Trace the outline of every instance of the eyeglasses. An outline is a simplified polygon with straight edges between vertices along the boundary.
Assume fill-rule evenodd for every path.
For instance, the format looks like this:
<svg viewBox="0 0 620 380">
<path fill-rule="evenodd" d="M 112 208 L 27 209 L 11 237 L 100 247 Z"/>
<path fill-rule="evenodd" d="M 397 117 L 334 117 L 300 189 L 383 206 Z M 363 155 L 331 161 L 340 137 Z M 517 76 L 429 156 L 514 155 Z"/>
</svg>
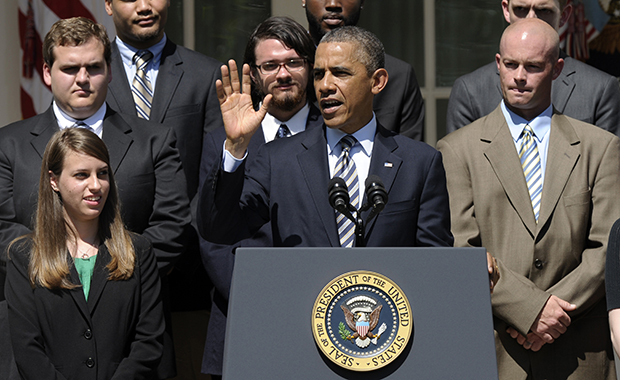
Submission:
<svg viewBox="0 0 620 380">
<path fill-rule="evenodd" d="M 288 72 L 296 72 L 301 70 L 304 68 L 306 60 L 301 58 L 287 60 L 283 63 L 270 62 L 264 63 L 260 65 L 255 65 L 263 75 L 269 75 L 276 74 L 280 69 L 283 65 Z"/>
</svg>

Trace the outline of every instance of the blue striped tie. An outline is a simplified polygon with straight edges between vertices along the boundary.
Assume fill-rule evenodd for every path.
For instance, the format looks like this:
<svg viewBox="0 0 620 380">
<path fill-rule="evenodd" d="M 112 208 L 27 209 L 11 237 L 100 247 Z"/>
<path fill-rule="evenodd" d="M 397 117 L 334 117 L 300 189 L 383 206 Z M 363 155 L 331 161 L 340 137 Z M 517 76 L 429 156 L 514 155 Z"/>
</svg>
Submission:
<svg viewBox="0 0 620 380">
<path fill-rule="evenodd" d="M 521 135 L 521 147 L 519 153 L 521 163 L 529 192 L 534 215 L 537 223 L 539 215 L 541 202 L 542 188 L 542 171 L 540 158 L 536 142 L 534 138 L 534 133 L 530 126 L 526 125 Z"/>
<path fill-rule="evenodd" d="M 353 136 L 347 135 L 342 138 L 339 143 L 343 147 L 335 168 L 335 177 L 339 177 L 343 178 L 347 185 L 350 197 L 350 202 L 357 210 L 359 207 L 360 200 L 359 197 L 359 181 L 355 163 L 350 157 L 350 151 L 357 141 Z M 337 216 L 337 223 L 340 242 L 342 247 L 352 247 L 355 240 L 355 224 L 340 212 L 336 212 Z"/>
<path fill-rule="evenodd" d="M 137 114 L 140 118 L 149 120 L 152 103 L 153 95 L 152 85 L 146 74 L 146 68 L 153 55 L 149 50 L 141 50 L 134 55 L 133 60 L 136 65 L 136 73 L 133 80 L 132 87 L 132 92 L 136 108 Z"/>
</svg>

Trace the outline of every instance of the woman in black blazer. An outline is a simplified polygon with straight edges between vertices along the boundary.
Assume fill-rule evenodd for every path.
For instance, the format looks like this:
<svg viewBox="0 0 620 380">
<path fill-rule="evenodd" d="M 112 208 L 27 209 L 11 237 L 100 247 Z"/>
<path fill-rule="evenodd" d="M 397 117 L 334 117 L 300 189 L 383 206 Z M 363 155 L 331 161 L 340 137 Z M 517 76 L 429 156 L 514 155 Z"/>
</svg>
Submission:
<svg viewBox="0 0 620 380">
<path fill-rule="evenodd" d="M 121 218 L 117 192 L 105 144 L 93 133 L 83 128 L 70 128 L 56 133 L 46 147 L 40 178 L 36 225 L 32 234 L 18 239 L 10 245 L 6 288 L 12 344 L 19 372 L 24 379 L 150 379 L 161 357 L 164 327 L 159 278 L 152 249 L 147 240 L 126 230 Z"/>
</svg>

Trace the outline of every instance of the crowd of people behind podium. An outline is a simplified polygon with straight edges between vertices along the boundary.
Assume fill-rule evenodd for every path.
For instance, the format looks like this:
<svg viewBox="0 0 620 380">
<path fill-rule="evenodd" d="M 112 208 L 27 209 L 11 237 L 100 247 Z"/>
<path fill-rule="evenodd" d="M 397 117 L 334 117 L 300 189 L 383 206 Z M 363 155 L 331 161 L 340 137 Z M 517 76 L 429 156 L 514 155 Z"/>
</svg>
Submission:
<svg viewBox="0 0 620 380">
<path fill-rule="evenodd" d="M 620 201 L 620 86 L 615 78 L 568 56 L 560 49 L 558 32 L 574 9 L 566 0 L 497 0 L 509 25 L 502 34 L 495 61 L 455 80 L 446 114 L 449 134 L 432 147 L 423 142 L 424 104 L 413 67 L 386 53 L 379 38 L 356 25 L 365 0 L 302 0 L 309 30 L 288 17 L 271 17 L 258 24 L 249 38 L 242 62 L 220 62 L 173 43 L 165 34 L 169 0 L 105 0 L 105 9 L 114 22 L 116 38 L 110 42 L 103 26 L 81 17 L 57 21 L 43 39 L 43 79 L 54 95 L 47 111 L 0 129 L 0 341 L 0 377 L 4 379 L 217 379 L 222 377 L 228 301 L 236 251 L 239 247 L 354 247 L 359 243 L 369 247 L 486 247 L 499 379 L 616 379 L 614 351 L 620 352 Z M 368 216 L 359 209 L 366 193 L 366 179 L 380 177 L 389 199 L 383 211 L 370 222 L 362 239 L 355 237 L 353 218 Z M 352 206 L 351 215 L 329 204 L 327 185 L 332 177 L 343 177 Z"/>
</svg>

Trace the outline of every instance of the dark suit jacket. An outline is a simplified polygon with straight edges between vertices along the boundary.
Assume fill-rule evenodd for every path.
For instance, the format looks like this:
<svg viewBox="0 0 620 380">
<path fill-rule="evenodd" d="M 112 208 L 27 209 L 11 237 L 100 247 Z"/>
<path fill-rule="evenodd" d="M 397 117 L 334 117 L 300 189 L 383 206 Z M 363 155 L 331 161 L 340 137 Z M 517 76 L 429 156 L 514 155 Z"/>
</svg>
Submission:
<svg viewBox="0 0 620 380">
<path fill-rule="evenodd" d="M 335 214 L 328 201 L 328 183 L 330 179 L 326 149 L 325 131 L 323 127 L 265 145 L 259 151 L 255 160 L 248 165 L 245 182 L 243 170 L 238 170 L 233 173 L 224 173 L 218 160 L 204 185 L 199 207 L 198 217 L 200 231 L 207 240 L 225 244 L 232 244 L 250 236 L 264 224 L 271 221 L 274 246 L 340 247 Z M 389 196 L 389 201 L 382 213 L 367 226 L 365 240 L 368 247 L 385 246 L 451 246 L 453 241 L 451 234 L 445 176 L 440 153 L 428 145 L 390 132 L 378 125 L 368 175 L 378 175 L 383 181 Z M 361 216 L 366 218 L 368 211 Z"/>
<path fill-rule="evenodd" d="M 536 224 L 524 175 L 513 139 L 501 110 L 498 106 L 491 114 L 447 136 L 438 143 L 446 170 L 455 246 L 473 246 L 484 247 L 497 258 L 501 277 L 492 295 L 498 365 L 500 378 L 521 379 L 607 379 L 615 377 L 605 302 L 604 274 L 607 239 L 613 222 L 620 217 L 620 203 L 616 194 L 620 186 L 620 139 L 601 129 L 554 112 L 552 117 L 545 176 L 539 219 Z M 537 352 L 526 350 L 505 332 L 510 325 L 525 336 L 551 294 L 576 305 L 578 310 L 571 312 L 572 323 L 563 335 Z"/>
<path fill-rule="evenodd" d="M 552 103 L 559 112 L 576 119 L 595 125 L 620 136 L 620 87 L 617 79 L 597 69 L 570 57 L 564 57 L 565 64 L 561 74 L 553 83 L 552 90 Z M 496 63 L 493 62 L 459 78 L 455 82 L 450 95 L 447 114 L 447 134 L 491 113 L 499 104 L 502 98 L 499 75 Z"/>
<path fill-rule="evenodd" d="M 161 61 L 154 94 L 150 120 L 174 129 L 178 140 L 177 147 L 180 153 L 187 184 L 188 197 L 192 199 L 197 192 L 199 171 L 203 139 L 207 133 L 223 125 L 214 82 L 220 77 L 221 63 L 214 59 L 175 44 L 168 39 L 162 52 Z M 135 105 L 117 44 L 112 42 L 112 68 L 113 78 L 108 88 L 107 103 L 116 110 L 124 114 L 136 115 Z"/>
<path fill-rule="evenodd" d="M 189 204 L 185 190 L 185 180 L 179 158 L 174 131 L 136 117 L 121 115 L 108 107 L 103 126 L 103 140 L 107 145 L 122 205 L 123 219 L 129 230 L 144 236 L 152 243 L 160 271 L 166 272 L 182 252 L 185 232 L 190 222 Z M 0 248 L 4 260 L 6 250 L 12 240 L 31 231 L 37 200 L 42 156 L 49 139 L 59 128 L 51 106 L 46 112 L 26 120 L 17 122 L 0 129 Z"/>
<path fill-rule="evenodd" d="M 214 59 L 173 43 L 168 39 L 162 52 L 161 61 L 154 94 L 150 119 L 174 130 L 177 137 L 177 143 L 187 184 L 187 193 L 192 205 L 190 210 L 195 211 L 197 201 L 195 197 L 198 188 L 200 164 L 204 137 L 209 132 L 223 125 L 214 82 L 220 77 L 221 63 Z M 187 253 L 181 257 L 168 277 L 170 291 L 173 295 L 170 299 L 172 311 L 204 310 L 209 308 L 209 281 L 200 263 L 198 235 L 194 229 L 184 242 Z M 117 44 L 112 42 L 112 65 L 113 79 L 108 88 L 107 103 L 122 114 L 137 115 L 131 91 Z M 204 295 L 199 297 L 191 292 L 186 292 L 189 287 Z"/>
<path fill-rule="evenodd" d="M 424 137 L 424 116 L 425 114 L 424 103 L 415 73 L 411 65 L 401 60 L 390 55 L 385 54 L 385 67 L 388 72 L 388 82 L 385 88 L 374 98 L 373 107 L 379 122 L 388 129 L 419 141 L 422 141 Z"/>
<path fill-rule="evenodd" d="M 11 328 L 11 339 L 18 368 L 24 379 L 141 379 L 152 378 L 153 370 L 161 359 L 164 323 L 160 293 L 160 282 L 154 257 L 149 241 L 135 234 L 136 260 L 134 273 L 130 279 L 122 281 L 108 281 L 109 272 L 106 267 L 112 258 L 104 244 L 99 248 L 87 302 L 81 286 L 71 290 L 52 290 L 38 286 L 32 287 L 29 278 L 28 268 L 31 240 L 21 241 L 27 243 L 13 245 L 10 256 L 6 294 L 9 308 L 9 320 Z M 70 277 L 73 284 L 81 284 L 75 266 L 71 265 Z"/>
<path fill-rule="evenodd" d="M 266 224 L 252 238 L 244 240 L 234 245 L 222 245 L 211 243 L 201 239 L 201 247 L 202 261 L 215 288 L 211 310 L 203 360 L 202 372 L 217 375 L 222 375 L 223 354 L 228 300 L 234 262 L 234 250 L 240 246 L 263 247 L 272 245 L 270 227 Z M 225 129 L 221 127 L 205 137 L 204 147 L 201 166 L 201 183 L 207 177 L 216 162 L 221 162 L 223 151 L 223 144 L 226 138 Z M 259 148 L 264 145 L 266 140 L 261 128 L 252 137 L 248 150 L 247 162 L 253 161 Z M 310 110 L 306 124 L 306 130 L 320 128 L 323 124 L 323 120 L 319 110 L 314 105 L 310 104 Z"/>
</svg>

